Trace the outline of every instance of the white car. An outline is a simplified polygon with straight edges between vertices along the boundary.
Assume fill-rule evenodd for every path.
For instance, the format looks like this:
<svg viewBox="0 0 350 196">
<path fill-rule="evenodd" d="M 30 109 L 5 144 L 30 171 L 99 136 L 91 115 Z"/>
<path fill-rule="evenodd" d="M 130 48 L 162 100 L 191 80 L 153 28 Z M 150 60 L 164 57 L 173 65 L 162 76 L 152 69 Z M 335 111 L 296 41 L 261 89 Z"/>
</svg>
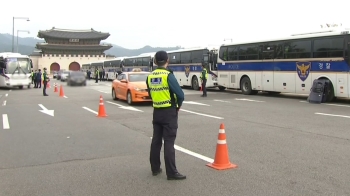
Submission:
<svg viewBox="0 0 350 196">
<path fill-rule="evenodd" d="M 70 72 L 69 71 L 65 71 L 61 73 L 61 77 L 60 80 L 62 81 L 66 81 L 67 80 L 67 76 L 68 76 Z"/>
</svg>

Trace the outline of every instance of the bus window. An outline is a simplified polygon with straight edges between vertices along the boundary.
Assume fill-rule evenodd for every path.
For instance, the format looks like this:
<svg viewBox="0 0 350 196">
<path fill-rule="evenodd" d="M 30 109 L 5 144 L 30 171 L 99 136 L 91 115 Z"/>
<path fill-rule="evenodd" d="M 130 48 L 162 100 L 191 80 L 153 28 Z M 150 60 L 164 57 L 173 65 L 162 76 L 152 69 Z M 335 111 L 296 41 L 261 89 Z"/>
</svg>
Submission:
<svg viewBox="0 0 350 196">
<path fill-rule="evenodd" d="M 313 57 L 316 58 L 338 57 L 343 57 L 344 45 L 344 38 L 342 37 L 338 37 L 340 38 L 334 38 L 320 39 L 314 40 L 314 50 Z"/>
<path fill-rule="evenodd" d="M 229 60 L 226 58 L 228 57 L 227 52 L 227 47 L 220 47 L 219 58 L 225 61 Z"/>
</svg>

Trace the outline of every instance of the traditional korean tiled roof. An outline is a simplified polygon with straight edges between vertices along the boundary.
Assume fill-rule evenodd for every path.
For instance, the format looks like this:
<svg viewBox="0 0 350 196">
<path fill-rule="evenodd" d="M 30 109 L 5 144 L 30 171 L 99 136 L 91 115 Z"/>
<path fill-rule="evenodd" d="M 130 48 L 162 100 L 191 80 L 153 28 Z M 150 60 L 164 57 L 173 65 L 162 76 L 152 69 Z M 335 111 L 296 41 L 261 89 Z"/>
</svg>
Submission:
<svg viewBox="0 0 350 196">
<path fill-rule="evenodd" d="M 78 30 L 64 29 L 60 29 L 53 27 L 52 29 L 38 32 L 38 37 L 41 38 L 48 38 L 48 37 L 52 38 L 71 39 L 98 39 L 102 40 L 106 39 L 111 35 L 108 33 L 96 31 L 92 28 L 88 30 Z"/>
<path fill-rule="evenodd" d="M 37 45 L 36 43 L 36 48 L 39 49 L 51 49 L 68 50 L 107 50 L 113 47 L 111 44 L 97 45 L 72 45 L 56 44 L 38 43 Z"/>
</svg>

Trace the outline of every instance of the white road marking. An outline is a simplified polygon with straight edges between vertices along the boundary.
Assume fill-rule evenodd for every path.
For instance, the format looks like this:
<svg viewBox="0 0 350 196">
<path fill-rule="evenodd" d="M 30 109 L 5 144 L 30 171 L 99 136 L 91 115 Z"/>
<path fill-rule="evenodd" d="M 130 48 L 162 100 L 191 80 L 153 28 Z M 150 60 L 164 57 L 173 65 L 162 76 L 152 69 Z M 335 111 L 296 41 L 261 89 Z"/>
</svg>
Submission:
<svg viewBox="0 0 350 196">
<path fill-rule="evenodd" d="M 8 97 L 8 94 L 5 94 L 6 97 Z"/>
<path fill-rule="evenodd" d="M 230 101 L 218 100 L 214 99 L 213 101 L 227 103 L 232 103 Z"/>
<path fill-rule="evenodd" d="M 108 101 L 106 101 L 107 103 L 119 106 L 120 109 L 125 109 L 134 111 L 143 112 L 143 111 L 130 106 L 125 106 L 118 104 Z"/>
<path fill-rule="evenodd" d="M 8 119 L 8 115 L 6 114 L 4 114 L 2 115 L 3 119 L 3 129 L 10 129 L 9 120 Z"/>
<path fill-rule="evenodd" d="M 210 105 L 197 102 L 189 101 L 183 101 L 183 103 L 196 105 L 209 106 L 210 106 Z"/>
<path fill-rule="evenodd" d="M 191 111 L 182 109 L 179 109 L 182 111 L 194 114 L 208 117 L 219 119 L 224 119 L 224 118 L 216 116 L 205 114 Z"/>
<path fill-rule="evenodd" d="M 214 162 L 214 159 L 212 159 L 203 155 L 199 154 L 184 148 L 177 145 L 174 145 L 174 147 L 175 149 L 184 153 L 200 159 L 210 163 Z M 162 142 L 164 143 L 164 139 Z M 151 137 L 150 137 L 151 139 L 153 138 Z"/>
<path fill-rule="evenodd" d="M 64 96 L 64 98 L 69 98 L 66 96 Z"/>
<path fill-rule="evenodd" d="M 109 92 L 104 91 L 100 90 L 96 90 L 103 93 L 109 94 Z"/>
<path fill-rule="evenodd" d="M 38 104 L 39 106 L 42 110 L 38 110 L 43 113 L 51 116 L 54 117 L 54 110 L 49 110 L 44 106 L 42 104 Z"/>
<path fill-rule="evenodd" d="M 339 117 L 346 118 L 350 118 L 350 116 L 340 115 L 333 114 L 321 113 L 316 113 L 314 114 L 328 116 Z"/>
<path fill-rule="evenodd" d="M 84 106 L 85 107 L 81 107 L 84 109 L 97 115 L 99 113 L 95 111 L 88 108 Z"/>
<path fill-rule="evenodd" d="M 349 107 L 350 109 L 350 105 L 334 104 L 326 104 L 322 103 L 320 104 L 332 106 L 343 107 Z M 302 103 L 308 103 L 310 102 L 304 101 L 299 101 Z"/>
<path fill-rule="evenodd" d="M 247 99 L 237 99 L 237 98 L 234 100 L 243 101 L 256 102 L 266 102 L 264 101 L 253 100 Z"/>
<path fill-rule="evenodd" d="M 6 100 L 4 101 L 3 102 L 2 106 L 6 106 Z"/>
</svg>

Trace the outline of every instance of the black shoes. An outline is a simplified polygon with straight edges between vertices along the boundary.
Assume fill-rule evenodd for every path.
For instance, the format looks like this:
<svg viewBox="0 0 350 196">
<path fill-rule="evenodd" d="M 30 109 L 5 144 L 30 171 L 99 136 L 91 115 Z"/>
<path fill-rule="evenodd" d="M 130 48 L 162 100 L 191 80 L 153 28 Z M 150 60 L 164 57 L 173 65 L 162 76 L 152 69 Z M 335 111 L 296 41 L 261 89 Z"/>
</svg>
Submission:
<svg viewBox="0 0 350 196">
<path fill-rule="evenodd" d="M 46 94 L 44 95 L 42 96 L 50 96 Z"/>
<path fill-rule="evenodd" d="M 186 176 L 179 173 L 174 174 L 176 175 L 171 176 L 167 176 L 167 180 L 182 180 L 186 179 Z M 154 172 L 152 172 L 153 177 L 154 176 L 156 176 L 161 173 L 162 173 L 162 169 L 160 168 L 158 171 Z"/>
<path fill-rule="evenodd" d="M 167 180 L 182 180 L 186 179 L 186 176 L 179 173 L 174 174 L 176 175 L 171 176 L 167 176 Z"/>
<path fill-rule="evenodd" d="M 154 172 L 152 172 L 153 177 L 154 176 L 156 176 L 161 173 L 162 173 L 162 169 L 160 168 L 158 171 Z"/>
</svg>

